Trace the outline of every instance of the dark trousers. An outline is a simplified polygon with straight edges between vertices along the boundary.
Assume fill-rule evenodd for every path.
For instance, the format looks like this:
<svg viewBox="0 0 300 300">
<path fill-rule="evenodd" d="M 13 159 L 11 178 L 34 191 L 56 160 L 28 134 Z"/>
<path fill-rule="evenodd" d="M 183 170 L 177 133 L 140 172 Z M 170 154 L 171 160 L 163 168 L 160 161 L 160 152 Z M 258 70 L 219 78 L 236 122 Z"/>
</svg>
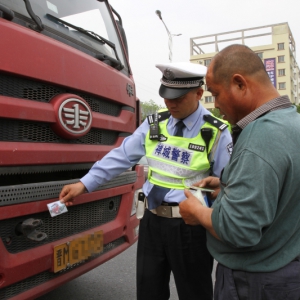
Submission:
<svg viewBox="0 0 300 300">
<path fill-rule="evenodd" d="M 218 263 L 217 269 L 214 296 L 215 300 L 300 300 L 300 264 L 299 260 L 295 260 L 282 268 L 273 272 L 255 273 L 233 270 L 226 267 Z"/>
<path fill-rule="evenodd" d="M 170 296 L 169 284 L 171 271 L 173 272 L 177 290 L 180 300 L 212 300 L 213 295 L 211 274 L 212 270 L 213 260 L 206 247 L 206 232 L 203 227 L 186 225 L 181 218 L 169 218 L 159 217 L 147 210 L 146 210 L 143 218 L 140 223 L 139 235 L 137 253 L 137 300 L 167 300 Z"/>
</svg>

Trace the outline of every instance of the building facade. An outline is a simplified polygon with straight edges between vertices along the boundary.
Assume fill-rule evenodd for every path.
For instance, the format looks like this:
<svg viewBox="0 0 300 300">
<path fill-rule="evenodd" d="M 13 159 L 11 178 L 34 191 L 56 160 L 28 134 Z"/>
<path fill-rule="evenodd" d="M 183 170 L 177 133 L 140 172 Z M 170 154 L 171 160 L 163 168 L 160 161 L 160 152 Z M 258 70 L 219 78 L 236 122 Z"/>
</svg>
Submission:
<svg viewBox="0 0 300 300">
<path fill-rule="evenodd" d="M 190 40 L 190 62 L 195 63 L 202 64 L 206 66 L 210 64 L 212 58 L 222 49 L 231 44 L 243 44 L 249 46 L 262 60 L 273 84 L 281 95 L 288 95 L 292 103 L 299 105 L 300 101 L 300 74 L 298 65 L 296 61 L 296 45 L 290 29 L 288 23 L 277 24 L 239 30 L 192 38 Z M 204 87 L 204 93 L 200 102 L 207 108 L 214 108 L 214 99 L 210 92 L 206 91 L 206 84 Z"/>
</svg>

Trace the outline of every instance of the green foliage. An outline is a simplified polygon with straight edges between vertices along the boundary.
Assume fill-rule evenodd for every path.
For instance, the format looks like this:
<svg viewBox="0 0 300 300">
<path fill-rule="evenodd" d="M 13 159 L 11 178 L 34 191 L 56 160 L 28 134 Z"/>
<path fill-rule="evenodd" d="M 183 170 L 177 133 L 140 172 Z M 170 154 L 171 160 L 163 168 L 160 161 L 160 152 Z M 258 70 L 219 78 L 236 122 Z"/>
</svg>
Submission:
<svg viewBox="0 0 300 300">
<path fill-rule="evenodd" d="M 300 105 L 295 105 L 297 109 L 297 112 L 300 113 Z"/>
<path fill-rule="evenodd" d="M 219 109 L 215 108 L 211 108 L 213 109 L 208 109 L 215 117 L 220 118 L 222 119 L 222 115 L 220 113 Z"/>
<path fill-rule="evenodd" d="M 154 102 L 155 101 L 151 99 L 151 100 L 143 102 L 141 102 L 141 118 L 143 122 L 147 116 L 148 115 L 153 114 L 160 109 L 162 109 L 166 107 L 164 106 L 158 105 L 158 104 Z"/>
</svg>

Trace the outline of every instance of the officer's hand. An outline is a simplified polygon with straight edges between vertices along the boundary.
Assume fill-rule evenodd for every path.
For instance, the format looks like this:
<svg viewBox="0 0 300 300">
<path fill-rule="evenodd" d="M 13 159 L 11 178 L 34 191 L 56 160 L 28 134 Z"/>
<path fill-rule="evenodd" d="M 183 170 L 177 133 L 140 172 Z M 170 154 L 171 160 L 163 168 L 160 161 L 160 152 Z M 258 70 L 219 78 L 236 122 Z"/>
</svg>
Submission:
<svg viewBox="0 0 300 300">
<path fill-rule="evenodd" d="M 82 182 L 79 182 L 77 183 L 64 186 L 59 196 L 60 201 L 65 203 L 66 206 L 70 206 L 73 205 L 74 198 L 84 193 L 86 189 Z"/>
<path fill-rule="evenodd" d="M 193 185 L 214 190 L 214 192 L 208 193 L 207 193 L 209 198 L 212 200 L 213 200 L 216 198 L 220 191 L 220 179 L 217 177 L 209 176 L 200 181 Z"/>
<path fill-rule="evenodd" d="M 199 225 L 200 223 L 198 219 L 198 215 L 199 211 L 203 205 L 201 203 L 189 190 L 185 189 L 184 192 L 187 199 L 186 199 L 180 203 L 179 204 L 180 213 L 182 217 L 186 224 L 193 225 Z"/>
</svg>

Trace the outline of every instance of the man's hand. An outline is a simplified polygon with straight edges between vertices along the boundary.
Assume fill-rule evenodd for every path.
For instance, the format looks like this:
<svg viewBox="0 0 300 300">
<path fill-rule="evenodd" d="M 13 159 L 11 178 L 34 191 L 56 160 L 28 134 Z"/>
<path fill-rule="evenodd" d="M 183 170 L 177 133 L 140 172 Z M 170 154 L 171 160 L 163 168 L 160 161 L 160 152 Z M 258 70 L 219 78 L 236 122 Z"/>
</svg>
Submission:
<svg viewBox="0 0 300 300">
<path fill-rule="evenodd" d="M 198 187 L 213 189 L 214 191 L 215 192 L 207 193 L 210 199 L 212 200 L 216 199 L 216 198 L 220 191 L 220 181 L 218 177 L 209 176 L 200 181 L 193 185 L 198 186 L 200 186 Z"/>
<path fill-rule="evenodd" d="M 201 224 L 199 220 L 197 218 L 197 211 L 203 206 L 201 203 L 189 190 L 185 189 L 184 192 L 187 199 L 183 201 L 179 204 L 180 212 L 181 215 L 186 224 L 191 225 L 197 225 Z"/>
<path fill-rule="evenodd" d="M 77 183 L 64 186 L 59 196 L 60 201 L 65 203 L 66 206 L 70 206 L 73 205 L 74 198 L 84 193 L 86 189 L 82 182 L 79 182 Z"/>
<path fill-rule="evenodd" d="M 212 234 L 215 238 L 219 239 L 219 238 L 214 229 L 212 225 L 211 214 L 212 216 L 213 209 L 208 207 L 203 206 L 201 203 L 189 190 L 185 189 L 184 192 L 187 199 L 186 199 L 180 203 L 179 202 L 180 213 L 185 223 L 189 225 L 201 225 Z"/>
</svg>

